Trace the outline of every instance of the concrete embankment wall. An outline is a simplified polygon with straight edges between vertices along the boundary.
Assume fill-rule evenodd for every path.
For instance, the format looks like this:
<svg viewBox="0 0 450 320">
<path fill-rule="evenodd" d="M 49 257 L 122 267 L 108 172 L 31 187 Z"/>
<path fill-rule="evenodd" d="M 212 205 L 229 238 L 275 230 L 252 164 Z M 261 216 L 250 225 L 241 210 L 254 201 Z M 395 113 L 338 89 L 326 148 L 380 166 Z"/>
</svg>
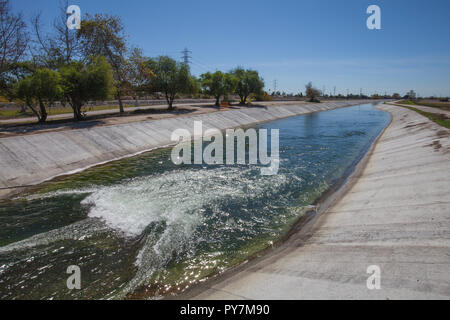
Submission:
<svg viewBox="0 0 450 320">
<path fill-rule="evenodd" d="M 194 121 L 203 121 L 204 130 L 211 128 L 223 129 L 240 127 L 282 118 L 358 104 L 360 100 L 350 102 L 333 102 L 317 104 L 296 105 L 290 105 L 271 107 L 256 107 L 245 109 L 239 109 L 205 114 L 123 124 L 44 133 L 4 138 L 0 139 L 0 197 L 6 197 L 14 192 L 18 188 L 38 184 L 57 176 L 68 174 L 97 165 L 172 144 L 171 135 L 174 130 L 180 128 L 187 129 L 192 132 Z"/>
</svg>

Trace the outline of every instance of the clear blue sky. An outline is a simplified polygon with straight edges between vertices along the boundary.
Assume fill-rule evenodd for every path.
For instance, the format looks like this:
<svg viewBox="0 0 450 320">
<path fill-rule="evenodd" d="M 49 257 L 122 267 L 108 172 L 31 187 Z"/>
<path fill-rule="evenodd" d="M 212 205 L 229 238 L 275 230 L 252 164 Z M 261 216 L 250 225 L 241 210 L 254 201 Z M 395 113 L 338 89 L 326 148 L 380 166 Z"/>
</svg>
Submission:
<svg viewBox="0 0 450 320">
<path fill-rule="evenodd" d="M 179 1 L 163 0 L 71 0 L 68 4 L 78 4 L 83 13 L 107 13 L 121 15 L 131 44 L 143 49 L 145 54 L 151 56 L 167 54 L 180 60 L 182 48 L 187 47 L 193 52 L 192 72 L 197 75 L 208 70 L 228 70 L 238 65 L 258 70 L 265 80 L 267 89 L 273 89 L 273 81 L 277 79 L 279 91 L 294 92 L 304 91 L 304 85 L 309 81 L 322 90 L 324 85 L 327 92 L 335 86 L 337 93 L 345 94 L 347 89 L 356 94 L 361 87 L 364 93 L 404 93 L 412 88 L 422 95 L 450 96 L 450 0 L 401 0 L 389 1 L 371 0 L 315 1 L 289 0 L 268 1 L 262 0 L 187 0 Z M 49 25 L 58 10 L 58 0 L 12 0 L 13 10 L 22 11 L 28 17 L 40 10 Z M 381 7 L 382 30 L 367 30 L 366 25 L 366 8 L 373 3 Z"/>
</svg>

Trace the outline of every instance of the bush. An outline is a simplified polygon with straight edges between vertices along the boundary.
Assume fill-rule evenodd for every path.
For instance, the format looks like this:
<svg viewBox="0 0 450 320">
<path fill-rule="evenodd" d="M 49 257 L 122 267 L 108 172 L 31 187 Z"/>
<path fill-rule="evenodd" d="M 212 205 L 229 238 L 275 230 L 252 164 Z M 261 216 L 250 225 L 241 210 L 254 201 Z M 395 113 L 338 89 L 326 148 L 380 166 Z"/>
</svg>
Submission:
<svg viewBox="0 0 450 320">
<path fill-rule="evenodd" d="M 306 95 L 308 102 L 315 102 L 319 103 L 320 101 L 318 98 L 321 94 L 320 90 L 317 89 L 313 87 L 311 82 L 310 82 L 305 86 L 306 90 Z"/>
<path fill-rule="evenodd" d="M 273 97 L 266 92 L 265 91 L 263 92 L 252 96 L 252 99 L 254 96 L 255 101 L 272 101 L 273 99 Z"/>
</svg>

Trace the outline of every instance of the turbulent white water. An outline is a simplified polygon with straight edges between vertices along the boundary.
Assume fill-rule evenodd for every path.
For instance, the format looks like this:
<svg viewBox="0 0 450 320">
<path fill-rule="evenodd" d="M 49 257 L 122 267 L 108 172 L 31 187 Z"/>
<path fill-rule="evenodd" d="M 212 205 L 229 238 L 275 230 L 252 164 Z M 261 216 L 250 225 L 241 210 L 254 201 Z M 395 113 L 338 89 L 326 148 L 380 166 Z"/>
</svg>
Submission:
<svg viewBox="0 0 450 320">
<path fill-rule="evenodd" d="M 219 167 L 214 169 L 204 170 L 180 170 L 163 175 L 138 178 L 124 184 L 105 187 L 95 190 L 81 203 L 90 206 L 89 217 L 102 219 L 109 227 L 121 231 L 129 236 L 136 236 L 142 233 L 147 226 L 154 222 L 164 221 L 168 227 L 177 226 L 187 236 L 202 221 L 201 210 L 203 206 L 216 200 L 229 197 L 253 197 L 268 189 L 276 188 L 286 180 L 283 174 L 269 177 L 246 177 L 251 168 Z"/>
<path fill-rule="evenodd" d="M 135 260 L 136 273 L 133 279 L 127 283 L 119 297 L 131 291 L 143 283 L 156 271 L 162 269 L 173 258 L 173 254 L 182 253 L 190 246 L 195 247 L 201 239 L 196 239 L 196 243 L 190 242 L 193 234 L 204 221 L 203 207 L 222 200 L 248 199 L 261 196 L 266 192 L 274 192 L 287 181 L 285 175 L 263 176 L 253 174 L 260 168 L 242 167 L 223 167 L 205 170 L 177 170 L 161 175 L 147 176 L 133 179 L 123 183 L 111 186 L 91 187 L 85 189 L 63 190 L 30 196 L 28 200 L 45 199 L 57 196 L 75 194 L 89 194 L 81 203 L 88 208 L 89 219 L 70 226 L 51 231 L 3 248 L 6 252 L 14 249 L 38 246 L 67 238 L 77 240 L 81 234 L 73 235 L 72 229 L 85 230 L 82 234 L 83 239 L 99 230 L 97 222 L 89 233 L 90 219 L 97 220 L 125 237 L 139 237 L 153 222 L 164 226 L 163 232 L 156 235 L 152 232 L 144 236 L 142 246 Z M 235 222 L 228 212 L 221 211 L 218 206 L 213 208 L 214 215 L 226 217 L 227 221 L 222 227 L 226 228 Z"/>
</svg>

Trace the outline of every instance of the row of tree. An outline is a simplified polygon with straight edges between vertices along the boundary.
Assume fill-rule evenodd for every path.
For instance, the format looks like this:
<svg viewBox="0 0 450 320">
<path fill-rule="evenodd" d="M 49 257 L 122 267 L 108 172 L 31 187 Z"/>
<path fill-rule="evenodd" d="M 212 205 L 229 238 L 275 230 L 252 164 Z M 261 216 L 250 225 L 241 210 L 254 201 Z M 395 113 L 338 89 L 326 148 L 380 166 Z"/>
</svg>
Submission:
<svg viewBox="0 0 450 320">
<path fill-rule="evenodd" d="M 107 61 L 103 56 L 93 57 L 86 63 L 75 61 L 61 66 L 58 71 L 52 70 L 48 68 L 39 68 L 18 82 L 15 86 L 14 94 L 26 103 L 41 123 L 46 121 L 47 117 L 47 109 L 57 101 L 67 103 L 72 107 L 75 120 L 83 120 L 82 108 L 89 100 L 102 100 L 107 98 L 110 94 L 112 88 L 113 80 L 111 67 Z"/>
<path fill-rule="evenodd" d="M 263 81 L 259 76 L 257 71 L 251 70 L 245 70 L 242 68 L 237 68 L 228 73 L 224 73 L 220 71 L 217 71 L 213 73 L 206 73 L 201 75 L 200 79 L 200 83 L 204 92 L 215 97 L 216 101 L 216 105 L 219 105 L 221 96 L 226 100 L 228 100 L 228 95 L 233 93 L 238 95 L 240 99 L 240 103 L 243 104 L 247 103 L 248 97 L 252 94 L 258 95 L 262 93 L 264 85 Z"/>
<path fill-rule="evenodd" d="M 20 99 L 36 116 L 41 123 L 46 121 L 48 108 L 57 102 L 72 106 L 75 120 L 83 120 L 82 107 L 90 101 L 101 101 L 113 96 L 118 100 L 120 113 L 124 112 L 123 100 L 124 96 L 140 97 L 158 92 L 164 95 L 169 109 L 173 110 L 173 103 L 178 94 L 194 94 L 201 92 L 215 97 L 217 105 L 221 98 L 227 99 L 230 94 L 238 95 L 242 104 L 247 104 L 250 94 L 259 95 L 263 92 L 264 82 L 257 72 L 239 67 L 227 73 L 219 71 L 204 74 L 198 79 L 191 74 L 188 65 L 178 62 L 167 56 L 161 56 L 154 58 L 145 57 L 139 48 L 130 48 L 120 17 L 103 14 L 87 15 L 83 18 L 80 30 L 68 30 L 66 23 L 67 17 L 66 12 L 67 2 L 62 3 L 60 16 L 55 20 L 51 31 L 45 33 L 41 28 L 42 24 L 40 15 L 34 16 L 29 30 L 21 14 L 13 14 L 8 0 L 0 0 L 0 51 L 4 53 L 0 60 L 0 94 L 11 100 Z"/>
</svg>

